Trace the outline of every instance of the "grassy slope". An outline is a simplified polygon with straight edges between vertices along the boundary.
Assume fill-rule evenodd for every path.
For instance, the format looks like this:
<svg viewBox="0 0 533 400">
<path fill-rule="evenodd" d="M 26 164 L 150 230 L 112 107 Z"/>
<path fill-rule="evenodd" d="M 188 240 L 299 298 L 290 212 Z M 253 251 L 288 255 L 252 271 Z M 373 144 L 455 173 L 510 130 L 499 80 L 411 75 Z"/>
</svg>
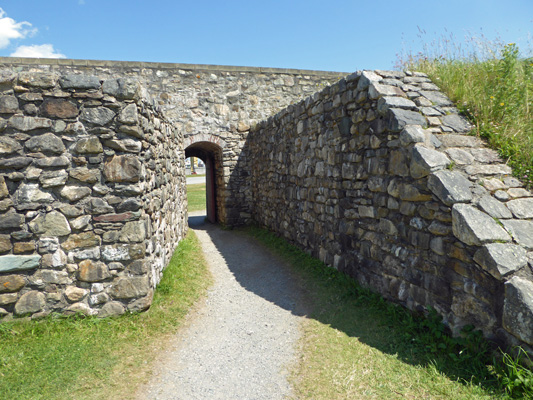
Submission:
<svg viewBox="0 0 533 400">
<path fill-rule="evenodd" d="M 206 190 L 205 183 L 201 183 L 199 184 L 193 184 L 187 185 L 187 189 L 188 209 L 189 212 L 196 211 L 201 211 L 206 209 Z"/>
<path fill-rule="evenodd" d="M 0 324 L 0 399 L 131 399 L 137 386 L 147 379 L 156 352 L 167 337 L 179 328 L 185 315 L 197 299 L 204 294 L 210 279 L 197 238 L 190 232 L 186 239 L 182 240 L 172 258 L 156 291 L 153 303 L 149 311 L 145 313 L 105 319 L 89 318 L 49 318 L 32 323 L 16 322 Z"/>
</svg>

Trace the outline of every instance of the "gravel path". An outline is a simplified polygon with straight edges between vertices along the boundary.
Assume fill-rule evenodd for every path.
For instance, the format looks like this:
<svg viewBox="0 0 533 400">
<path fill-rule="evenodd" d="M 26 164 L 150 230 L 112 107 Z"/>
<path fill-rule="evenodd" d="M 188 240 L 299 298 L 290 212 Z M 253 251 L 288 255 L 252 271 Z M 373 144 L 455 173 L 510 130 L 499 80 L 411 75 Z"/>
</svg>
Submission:
<svg viewBox="0 0 533 400">
<path fill-rule="evenodd" d="M 152 380 L 139 394 L 139 399 L 225 399 L 283 399 L 291 396 L 291 389 L 287 379 L 288 368 L 296 359 L 296 343 L 299 337 L 299 321 L 304 312 L 301 291 L 281 261 L 251 239 L 238 232 L 222 230 L 219 226 L 208 224 L 195 225 L 204 218 L 192 216 L 190 222 L 200 240 L 214 280 L 204 304 L 191 317 L 188 325 L 158 359 Z"/>
</svg>

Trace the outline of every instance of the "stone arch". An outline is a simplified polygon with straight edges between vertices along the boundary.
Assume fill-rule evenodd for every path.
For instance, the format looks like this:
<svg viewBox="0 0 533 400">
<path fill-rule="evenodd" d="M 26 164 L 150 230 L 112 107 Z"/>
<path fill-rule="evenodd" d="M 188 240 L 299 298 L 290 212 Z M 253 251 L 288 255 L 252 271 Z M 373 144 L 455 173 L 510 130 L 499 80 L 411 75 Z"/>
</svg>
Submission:
<svg viewBox="0 0 533 400">
<path fill-rule="evenodd" d="M 184 141 L 185 153 L 185 158 L 192 157 L 198 157 L 206 164 L 206 201 L 207 217 L 210 222 L 224 222 L 224 203 L 223 194 L 224 180 L 223 161 L 222 157 L 223 153 L 223 148 L 226 147 L 226 142 L 217 136 L 208 134 L 198 134 L 187 137 Z"/>
</svg>

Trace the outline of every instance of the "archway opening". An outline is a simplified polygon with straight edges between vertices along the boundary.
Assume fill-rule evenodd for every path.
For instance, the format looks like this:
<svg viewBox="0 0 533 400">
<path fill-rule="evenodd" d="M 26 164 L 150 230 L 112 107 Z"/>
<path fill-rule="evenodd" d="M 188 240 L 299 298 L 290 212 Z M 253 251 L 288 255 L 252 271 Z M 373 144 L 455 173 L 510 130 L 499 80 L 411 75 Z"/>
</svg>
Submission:
<svg viewBox="0 0 533 400">
<path fill-rule="evenodd" d="M 201 141 L 189 145 L 185 150 L 185 159 L 194 158 L 200 159 L 205 171 L 206 199 L 206 209 L 208 222 L 215 223 L 219 221 L 221 213 L 222 201 L 219 197 L 223 183 L 222 156 L 222 149 L 217 144 L 206 141 Z M 194 167 L 191 162 L 191 169 L 186 171 L 193 171 Z M 198 173 L 198 162 L 195 166 Z"/>
</svg>

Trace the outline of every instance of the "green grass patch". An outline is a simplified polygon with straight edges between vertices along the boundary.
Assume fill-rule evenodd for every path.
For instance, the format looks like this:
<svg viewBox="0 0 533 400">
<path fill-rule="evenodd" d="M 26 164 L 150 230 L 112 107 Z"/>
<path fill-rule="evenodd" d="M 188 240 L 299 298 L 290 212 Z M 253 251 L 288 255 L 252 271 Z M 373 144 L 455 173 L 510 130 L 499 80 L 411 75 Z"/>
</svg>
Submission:
<svg viewBox="0 0 533 400">
<path fill-rule="evenodd" d="M 434 44 L 425 47 L 425 51 L 416 55 L 409 54 L 399 63 L 402 68 L 424 72 L 457 104 L 459 109 L 474 125 L 474 133 L 486 139 L 489 145 L 498 151 L 500 155 L 513 169 L 514 174 L 530 188 L 533 184 L 533 57 L 525 57 L 521 55 L 518 47 L 515 43 L 504 44 L 496 42 L 477 40 L 476 46 L 467 51 L 458 49 L 462 48 L 447 39 L 440 42 L 447 43 L 445 47 Z"/>
<path fill-rule="evenodd" d="M 190 212 L 197 211 L 201 211 L 206 209 L 206 186 L 204 182 L 199 184 L 191 184 L 187 185 L 187 189 L 188 211 Z"/>
<path fill-rule="evenodd" d="M 148 379 L 155 354 L 178 329 L 182 323 L 186 314 L 197 300 L 204 294 L 211 281 L 197 238 L 192 231 L 179 244 L 155 292 L 151 308 L 146 313 L 130 314 L 115 318 L 100 319 L 93 317 L 51 317 L 38 321 L 17 321 L 0 324 L 0 398 L 8 399 L 131 399 L 137 387 Z"/>
<path fill-rule="evenodd" d="M 353 280 L 313 258 L 274 234 L 258 228 L 249 228 L 248 232 L 288 262 L 299 277 L 308 296 L 312 313 L 304 324 L 300 358 L 292 376 L 296 399 L 478 399 L 511 398 L 505 391 L 507 387 L 501 378 L 505 376 L 514 381 L 518 375 L 525 381 L 530 377 L 524 368 L 513 375 L 518 363 L 510 358 L 507 366 L 493 360 L 488 344 L 479 333 L 467 328 L 459 338 L 451 338 L 436 312 L 431 310 L 427 316 L 418 316 L 399 306 L 388 302 L 378 295 L 361 287 Z M 533 390 L 533 380 L 531 385 L 516 383 L 520 388 L 514 391 L 515 398 L 529 398 L 528 388 Z"/>
</svg>

